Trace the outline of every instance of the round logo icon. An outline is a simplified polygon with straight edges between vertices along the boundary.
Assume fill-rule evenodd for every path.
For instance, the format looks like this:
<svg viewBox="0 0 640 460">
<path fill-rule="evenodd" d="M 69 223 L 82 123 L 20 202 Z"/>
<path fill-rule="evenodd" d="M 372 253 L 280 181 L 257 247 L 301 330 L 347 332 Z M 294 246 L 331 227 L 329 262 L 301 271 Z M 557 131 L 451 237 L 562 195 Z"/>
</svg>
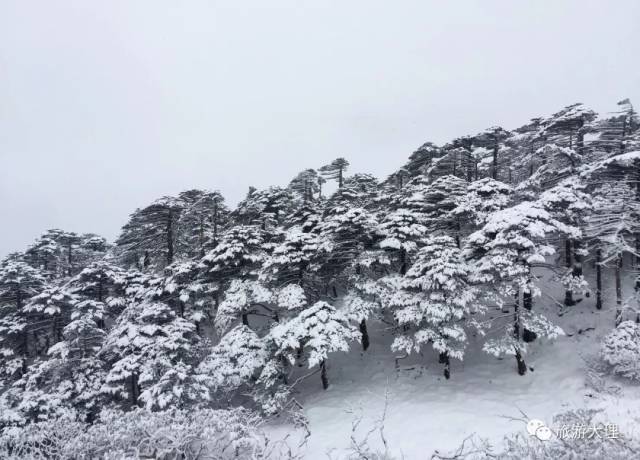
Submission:
<svg viewBox="0 0 640 460">
<path fill-rule="evenodd" d="M 526 428 L 529 435 L 537 437 L 540 441 L 548 441 L 552 436 L 552 432 L 550 428 L 548 428 L 544 422 L 538 419 L 531 419 L 527 424 Z"/>
</svg>

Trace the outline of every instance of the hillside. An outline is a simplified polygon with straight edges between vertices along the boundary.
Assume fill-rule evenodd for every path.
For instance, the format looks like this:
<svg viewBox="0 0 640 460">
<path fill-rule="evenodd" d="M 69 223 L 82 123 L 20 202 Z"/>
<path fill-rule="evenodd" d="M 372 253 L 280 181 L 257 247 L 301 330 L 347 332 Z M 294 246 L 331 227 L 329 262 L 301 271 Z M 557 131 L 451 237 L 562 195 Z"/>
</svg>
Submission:
<svg viewBox="0 0 640 460">
<path fill-rule="evenodd" d="M 427 142 L 386 179 L 351 170 L 346 157 L 297 174 L 288 184 L 249 190 L 245 199 L 230 208 L 221 191 L 195 189 L 164 197 L 133 211 L 114 243 L 96 234 L 50 229 L 24 250 L 7 256 L 0 266 L 0 458 L 337 458 L 359 459 L 424 458 L 627 458 L 639 448 L 640 311 L 638 301 L 640 254 L 640 121 L 630 101 L 623 100 L 614 114 L 600 115 L 578 103 L 514 129 L 495 127 L 439 145 Z"/>
</svg>

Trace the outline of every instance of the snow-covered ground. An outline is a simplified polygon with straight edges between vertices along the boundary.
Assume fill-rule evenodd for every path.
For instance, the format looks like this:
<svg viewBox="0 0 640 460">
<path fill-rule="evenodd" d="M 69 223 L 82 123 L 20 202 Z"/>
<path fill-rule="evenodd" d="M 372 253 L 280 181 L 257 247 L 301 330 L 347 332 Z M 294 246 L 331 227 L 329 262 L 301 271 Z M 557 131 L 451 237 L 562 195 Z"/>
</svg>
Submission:
<svg viewBox="0 0 640 460">
<path fill-rule="evenodd" d="M 464 362 L 452 361 L 451 380 L 445 380 L 434 352 L 402 360 L 398 371 L 394 365 L 396 355 L 390 351 L 391 334 L 382 323 L 370 325 L 371 347 L 357 359 L 343 354 L 333 355 L 328 372 L 332 383 L 328 391 L 322 391 L 318 374 L 304 382 L 298 396 L 308 418 L 311 434 L 304 448 L 304 457 L 310 459 L 344 458 L 347 454 L 352 433 L 359 442 L 373 429 L 380 426 L 380 419 L 384 416 L 384 435 L 393 458 L 416 459 L 430 458 L 435 449 L 445 453 L 457 448 L 469 434 L 488 439 L 498 450 L 505 435 L 516 432 L 526 434 L 525 426 L 522 414 L 551 423 L 554 415 L 577 408 L 605 409 L 603 422 L 615 423 L 626 436 L 640 435 L 639 421 L 633 417 L 640 415 L 640 387 L 620 379 L 605 377 L 602 381 L 589 370 L 588 362 L 596 357 L 602 336 L 611 331 L 614 320 L 612 296 L 607 296 L 608 306 L 598 313 L 593 306 L 593 298 L 585 299 L 561 317 L 557 316 L 558 307 L 549 300 L 537 299 L 536 306 L 565 329 L 567 335 L 552 342 L 535 342 L 526 358 L 530 371 L 524 376 L 518 376 L 514 357 L 497 359 L 482 352 L 471 342 Z M 379 430 L 369 434 L 370 446 L 384 450 Z M 598 389 L 594 388 L 588 374 L 595 378 Z M 351 428 L 360 418 L 356 431 Z M 595 329 L 577 333 L 580 329 Z"/>
</svg>

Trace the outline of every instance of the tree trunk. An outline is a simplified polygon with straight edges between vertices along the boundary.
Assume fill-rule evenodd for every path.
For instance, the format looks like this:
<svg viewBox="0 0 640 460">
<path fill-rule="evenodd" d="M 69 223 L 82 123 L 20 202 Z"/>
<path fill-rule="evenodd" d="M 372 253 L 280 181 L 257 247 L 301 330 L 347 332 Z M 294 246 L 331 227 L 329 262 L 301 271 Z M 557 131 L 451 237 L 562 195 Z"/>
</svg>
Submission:
<svg viewBox="0 0 640 460">
<path fill-rule="evenodd" d="M 450 379 L 450 358 L 448 352 L 443 352 L 439 354 L 439 362 L 440 364 L 444 364 L 444 369 L 443 374 L 446 380 Z"/>
<path fill-rule="evenodd" d="M 498 173 L 498 153 L 499 147 L 497 134 L 498 133 L 494 134 L 494 142 L 492 168 L 492 178 L 497 181 Z"/>
<path fill-rule="evenodd" d="M 138 405 L 138 400 L 140 393 L 140 389 L 138 383 L 138 377 L 136 374 L 132 374 L 130 378 L 131 396 L 131 406 L 133 407 Z"/>
<path fill-rule="evenodd" d="M 516 288 L 514 307 L 514 337 L 517 342 L 520 340 L 520 332 L 521 322 L 519 310 L 519 288 Z M 526 373 L 527 369 L 525 362 L 523 358 L 520 350 L 518 346 L 516 346 L 515 351 L 515 356 L 517 364 L 517 370 L 519 375 L 523 375 Z"/>
<path fill-rule="evenodd" d="M 166 231 L 166 235 L 167 241 L 166 240 L 167 248 L 167 265 L 169 265 L 173 262 L 174 254 L 173 230 L 173 214 L 171 210 L 169 212 Z"/>
<path fill-rule="evenodd" d="M 329 382 L 327 374 L 326 364 L 326 360 L 323 360 L 320 365 L 321 369 L 321 378 L 323 389 L 326 390 L 329 386 Z"/>
<path fill-rule="evenodd" d="M 200 218 L 199 233 L 199 246 L 200 250 L 199 253 L 201 258 L 204 257 L 205 253 L 204 246 L 204 218 Z"/>
<path fill-rule="evenodd" d="M 218 205 L 217 201 L 214 201 L 213 220 L 213 245 L 217 247 L 218 229 Z"/>
<path fill-rule="evenodd" d="M 530 288 L 526 288 L 523 292 L 523 306 L 527 311 L 532 311 L 533 303 L 533 298 L 532 293 Z M 531 331 L 525 327 L 523 330 L 523 341 L 527 343 L 533 342 L 537 338 L 537 334 L 535 332 Z"/>
<path fill-rule="evenodd" d="M 622 254 L 618 254 L 616 263 L 615 274 L 616 303 L 616 309 L 615 326 L 617 327 L 622 321 L 622 293 L 621 278 L 622 258 Z"/>
<path fill-rule="evenodd" d="M 67 270 L 67 274 L 68 276 L 72 276 L 72 243 L 69 241 L 67 245 L 67 261 L 68 265 Z"/>
<path fill-rule="evenodd" d="M 241 317 L 242 321 L 242 324 L 246 326 L 249 326 L 248 315 L 247 313 L 242 313 Z"/>
<path fill-rule="evenodd" d="M 600 311 L 602 308 L 602 265 L 601 267 L 602 259 L 602 250 L 598 247 L 596 250 L 596 308 Z"/>
<path fill-rule="evenodd" d="M 404 276 L 406 274 L 407 270 L 407 254 L 405 249 L 401 247 L 400 252 L 400 265 L 401 263 L 400 270 L 400 274 Z"/>
<path fill-rule="evenodd" d="M 572 241 L 568 237 L 565 241 L 565 264 L 568 269 L 573 269 L 572 256 Z M 571 290 L 567 289 L 565 292 L 564 306 L 570 306 L 574 305 L 573 294 Z"/>
<path fill-rule="evenodd" d="M 368 331 L 365 318 L 360 323 L 359 327 L 362 337 L 362 347 L 365 352 L 368 348 L 370 344 Z"/>
<path fill-rule="evenodd" d="M 519 349 L 517 348 L 516 347 L 515 356 L 517 363 L 517 368 L 518 374 L 522 376 L 526 374 L 527 370 L 527 367 Z"/>
</svg>

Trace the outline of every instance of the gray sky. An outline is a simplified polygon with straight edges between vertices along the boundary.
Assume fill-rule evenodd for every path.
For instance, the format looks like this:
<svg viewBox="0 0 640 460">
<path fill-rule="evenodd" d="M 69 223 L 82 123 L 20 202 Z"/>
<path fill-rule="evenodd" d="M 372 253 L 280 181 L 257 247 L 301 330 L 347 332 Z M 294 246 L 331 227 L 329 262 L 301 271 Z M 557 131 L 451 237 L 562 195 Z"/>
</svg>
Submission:
<svg viewBox="0 0 640 460">
<path fill-rule="evenodd" d="M 301 169 L 320 166 L 340 155 L 349 159 L 353 171 L 385 176 L 401 165 L 413 150 L 427 140 L 441 142 L 497 124 L 513 129 L 534 116 L 548 114 L 572 102 L 583 102 L 599 111 L 612 110 L 618 100 L 629 97 L 640 106 L 640 1 L 583 1 L 318 1 L 62 1 L 0 0 L 0 256 L 21 249 L 47 228 L 58 227 L 79 232 L 97 232 L 113 240 L 132 210 L 158 197 L 194 187 L 220 189 L 232 204 L 243 196 L 249 185 L 285 184 Z"/>
</svg>

